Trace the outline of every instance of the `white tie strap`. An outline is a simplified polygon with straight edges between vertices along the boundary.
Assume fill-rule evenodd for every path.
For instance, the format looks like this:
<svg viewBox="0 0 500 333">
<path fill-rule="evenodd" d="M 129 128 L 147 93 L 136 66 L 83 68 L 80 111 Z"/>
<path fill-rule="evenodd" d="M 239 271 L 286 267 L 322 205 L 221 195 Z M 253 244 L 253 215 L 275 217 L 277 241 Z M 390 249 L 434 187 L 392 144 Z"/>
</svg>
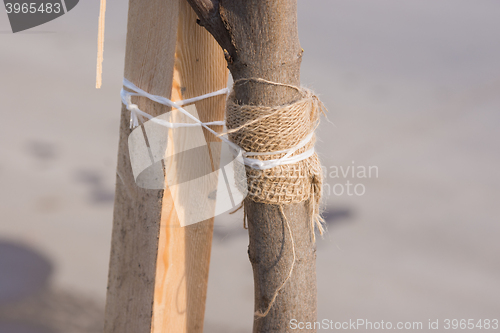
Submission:
<svg viewBox="0 0 500 333">
<path fill-rule="evenodd" d="M 121 95 L 122 102 L 131 113 L 130 128 L 134 128 L 139 126 L 139 117 L 147 119 L 167 128 L 175 128 L 201 126 L 203 127 L 229 145 L 234 156 L 237 156 L 241 150 L 243 159 L 245 165 L 258 170 L 264 170 L 287 164 L 293 164 L 311 157 L 315 152 L 314 147 L 298 155 L 292 156 L 297 150 L 305 146 L 313 137 L 313 132 L 307 136 L 296 146 L 285 150 L 273 152 L 245 152 L 236 144 L 230 141 L 225 134 L 218 133 L 207 126 L 218 125 L 225 125 L 225 121 L 202 122 L 180 106 L 190 104 L 208 98 L 221 95 L 228 94 L 229 88 L 224 88 L 217 91 L 181 101 L 174 102 L 162 96 L 153 95 L 141 89 L 125 78 L 124 77 Z M 145 97 L 160 104 L 177 109 L 196 123 L 174 123 L 166 121 L 162 119 L 158 119 L 139 109 L 137 105 L 132 102 L 132 96 L 138 96 Z M 269 160 L 260 160 L 248 156 L 261 156 L 281 154 L 286 153 L 282 158 Z"/>
</svg>

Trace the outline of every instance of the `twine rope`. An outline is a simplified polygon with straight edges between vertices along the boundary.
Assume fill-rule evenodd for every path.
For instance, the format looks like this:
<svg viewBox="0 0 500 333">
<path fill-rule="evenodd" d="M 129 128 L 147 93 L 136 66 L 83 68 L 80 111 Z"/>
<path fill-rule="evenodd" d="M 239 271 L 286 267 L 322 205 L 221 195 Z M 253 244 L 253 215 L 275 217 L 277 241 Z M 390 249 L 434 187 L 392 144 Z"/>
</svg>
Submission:
<svg viewBox="0 0 500 333">
<path fill-rule="evenodd" d="M 303 87 L 269 81 L 261 78 L 245 78 L 234 81 L 234 86 L 255 82 L 270 85 L 287 87 L 296 90 L 301 98 L 289 104 L 274 106 L 251 105 L 241 104 L 236 100 L 234 89 L 230 94 L 226 103 L 226 125 L 228 129 L 227 133 L 230 140 L 247 152 L 245 156 L 257 157 L 247 164 L 246 173 L 247 184 L 237 184 L 241 186 L 247 186 L 249 199 L 256 202 L 279 205 L 308 201 L 311 219 L 311 230 L 314 238 L 314 226 L 323 234 L 323 220 L 320 215 L 320 205 L 322 186 L 322 174 L 321 165 L 318 157 L 314 150 L 315 136 L 315 130 L 319 124 L 319 116 L 327 110 L 317 96 L 310 90 Z M 290 163 L 275 163 L 283 159 Z M 257 167 L 264 164 L 264 168 Z"/>
<path fill-rule="evenodd" d="M 307 136 L 295 146 L 283 150 L 270 152 L 254 152 L 245 150 L 227 138 L 227 134 L 236 132 L 238 130 L 256 122 L 258 119 L 248 124 L 242 124 L 239 129 L 234 129 L 225 133 L 218 133 L 210 128 L 211 125 L 226 125 L 226 121 L 203 122 L 185 110 L 182 106 L 200 101 L 211 97 L 228 94 L 229 88 L 224 88 L 217 91 L 181 101 L 174 102 L 165 97 L 151 94 L 138 87 L 127 79 L 125 77 L 123 81 L 123 87 L 120 94 L 122 102 L 131 113 L 130 128 L 136 128 L 145 118 L 167 128 L 194 127 L 199 126 L 203 127 L 229 145 L 234 156 L 238 156 L 241 151 L 244 164 L 256 170 L 264 170 L 271 169 L 280 165 L 293 164 L 312 156 L 315 152 L 313 146 L 308 150 L 296 155 L 292 156 L 296 151 L 300 149 L 313 139 L 313 133 Z M 182 113 L 195 122 L 193 123 L 174 123 L 161 119 L 156 118 L 141 110 L 131 101 L 134 96 L 145 97 L 157 103 L 177 109 Z M 261 156 L 274 155 L 277 154 L 286 154 L 278 159 L 261 159 L 251 158 L 248 156 Z"/>
<path fill-rule="evenodd" d="M 295 265 L 296 259 L 295 244 L 293 236 L 289 222 L 285 214 L 283 209 L 283 205 L 279 205 L 280 212 L 285 220 L 286 224 L 290 237 L 292 245 L 292 257 L 293 257 L 291 266 L 288 275 L 282 283 L 277 289 L 273 295 L 270 302 L 267 307 L 267 309 L 263 312 L 259 310 L 255 312 L 255 317 L 262 318 L 267 316 L 275 302 L 276 299 L 279 293 L 283 288 L 291 277 Z"/>
</svg>

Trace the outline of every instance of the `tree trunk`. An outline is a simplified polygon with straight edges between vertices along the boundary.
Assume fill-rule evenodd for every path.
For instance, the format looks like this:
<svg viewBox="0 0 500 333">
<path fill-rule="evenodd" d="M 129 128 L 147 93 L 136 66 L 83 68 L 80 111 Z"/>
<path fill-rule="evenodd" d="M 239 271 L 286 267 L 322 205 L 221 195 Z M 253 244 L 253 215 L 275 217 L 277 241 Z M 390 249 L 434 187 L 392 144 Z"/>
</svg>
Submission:
<svg viewBox="0 0 500 333">
<path fill-rule="evenodd" d="M 235 80 L 246 78 L 261 78 L 270 81 L 300 86 L 300 67 L 302 52 L 298 37 L 296 0 L 188 0 L 198 15 L 200 22 L 215 38 L 224 50 L 228 66 Z M 262 318 L 255 317 L 253 332 L 292 332 L 290 322 L 293 318 L 300 322 L 316 322 L 316 269 L 315 265 L 316 253 L 315 244 L 310 231 L 310 217 L 307 203 L 284 205 L 284 212 L 290 224 L 295 244 L 296 260 L 292 275 L 278 295 L 268 315 Z M 249 242 L 249 257 L 253 267 L 255 291 L 255 311 L 265 311 L 275 292 L 287 277 L 293 260 L 292 243 L 284 218 L 280 212 L 279 206 L 259 203 L 246 200 L 245 207 L 248 218 Z M 299 99 L 298 91 L 285 87 L 266 84 L 258 82 L 249 83 L 235 86 L 235 99 L 242 104 L 273 106 L 291 103 Z M 314 332 L 317 330 L 300 330 L 304 332 Z"/>
</svg>

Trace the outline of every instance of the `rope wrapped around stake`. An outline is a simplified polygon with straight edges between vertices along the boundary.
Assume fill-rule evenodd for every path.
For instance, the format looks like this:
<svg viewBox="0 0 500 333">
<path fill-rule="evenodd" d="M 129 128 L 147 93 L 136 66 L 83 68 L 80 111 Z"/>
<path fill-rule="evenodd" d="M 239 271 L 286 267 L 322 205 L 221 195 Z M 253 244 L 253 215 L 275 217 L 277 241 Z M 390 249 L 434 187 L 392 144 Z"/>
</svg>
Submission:
<svg viewBox="0 0 500 333">
<path fill-rule="evenodd" d="M 248 199 L 261 203 L 280 205 L 308 201 L 311 219 L 311 230 L 314 238 L 315 225 L 322 235 L 324 231 L 323 220 L 320 215 L 320 204 L 323 180 L 321 165 L 318 157 L 314 150 L 315 136 L 314 132 L 319 124 L 320 114 L 325 112 L 326 108 L 316 95 L 311 90 L 301 87 L 273 82 L 258 78 L 235 80 L 234 85 L 244 84 L 252 81 L 272 85 L 289 87 L 298 91 L 302 98 L 290 104 L 275 106 L 241 105 L 235 100 L 234 90 L 230 93 L 226 105 L 226 119 L 227 133 L 230 140 L 244 150 L 247 156 L 254 156 L 257 160 L 266 161 L 283 159 L 284 156 L 293 161 L 293 157 L 301 155 L 297 162 L 277 165 L 273 167 L 262 169 L 246 165 L 247 184 L 239 184 L 239 186 L 248 186 Z M 236 179 L 246 179 L 237 175 Z M 304 154 L 309 157 L 303 159 Z"/>
</svg>

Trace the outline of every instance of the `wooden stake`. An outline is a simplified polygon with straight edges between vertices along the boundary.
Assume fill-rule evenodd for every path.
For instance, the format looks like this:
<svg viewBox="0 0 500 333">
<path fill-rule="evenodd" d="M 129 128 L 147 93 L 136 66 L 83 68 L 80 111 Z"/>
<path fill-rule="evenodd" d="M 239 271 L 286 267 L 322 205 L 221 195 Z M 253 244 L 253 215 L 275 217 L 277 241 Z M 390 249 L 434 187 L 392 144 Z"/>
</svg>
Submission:
<svg viewBox="0 0 500 333">
<path fill-rule="evenodd" d="M 104 333 L 150 333 L 152 326 L 152 316 L 160 224 L 163 208 L 164 190 L 148 190 L 137 187 L 131 169 L 128 146 L 130 112 L 122 105 L 114 214 Z M 125 77 L 141 88 L 151 93 L 169 98 L 171 93 L 179 7 L 179 0 L 151 0 L 146 2 L 139 0 L 129 0 L 129 8 L 125 63 Z M 139 108 L 154 116 L 167 112 L 168 108 L 144 98 L 136 98 Z"/>
<path fill-rule="evenodd" d="M 154 324 L 153 333 L 168 332 L 203 332 L 203 326 L 213 226 L 213 218 L 205 221 L 184 227 L 171 227 L 179 224 L 178 215 L 174 213 L 172 199 L 166 192 L 164 196 L 156 274 L 155 300 L 153 308 Z M 191 98 L 224 88 L 227 84 L 228 72 L 221 48 L 207 31 L 196 24 L 197 17 L 187 2 L 181 1 L 180 6 L 172 100 Z M 205 122 L 224 119 L 225 96 L 219 96 L 195 103 L 201 120 Z M 212 170 L 218 169 L 219 152 L 211 150 L 211 156 L 213 163 Z M 204 130 L 206 142 L 221 142 L 214 135 Z M 213 128 L 220 132 L 221 128 Z"/>
<path fill-rule="evenodd" d="M 101 0 L 100 5 L 100 10 L 98 30 L 98 50 L 97 54 L 96 83 L 96 89 L 100 89 L 102 85 L 102 65 L 103 61 L 104 43 L 105 18 L 106 4 L 106 0 Z"/>
<path fill-rule="evenodd" d="M 106 316 L 105 333 L 140 332 L 202 332 L 213 226 L 213 218 L 187 227 L 180 227 L 182 214 L 177 214 L 174 204 L 175 192 L 146 190 L 137 187 L 132 176 L 127 147 L 129 112 L 122 108 L 118 173 Z M 196 25 L 196 16 L 187 3 L 176 0 L 156 0 L 145 3 L 138 0 L 130 0 L 125 75 L 135 84 L 149 92 L 176 100 L 190 98 L 226 87 L 228 73 L 221 49 L 209 34 L 202 28 Z M 225 96 L 218 96 L 195 104 L 201 121 L 223 120 Z M 143 98 L 137 100 L 141 109 L 155 116 L 168 110 Z M 218 142 L 212 134 L 204 131 L 206 142 Z M 212 161 L 218 161 L 218 152 L 211 151 Z M 212 163 L 212 170 L 218 167 L 217 163 Z M 176 52 L 174 68 L 174 49 Z"/>
</svg>

